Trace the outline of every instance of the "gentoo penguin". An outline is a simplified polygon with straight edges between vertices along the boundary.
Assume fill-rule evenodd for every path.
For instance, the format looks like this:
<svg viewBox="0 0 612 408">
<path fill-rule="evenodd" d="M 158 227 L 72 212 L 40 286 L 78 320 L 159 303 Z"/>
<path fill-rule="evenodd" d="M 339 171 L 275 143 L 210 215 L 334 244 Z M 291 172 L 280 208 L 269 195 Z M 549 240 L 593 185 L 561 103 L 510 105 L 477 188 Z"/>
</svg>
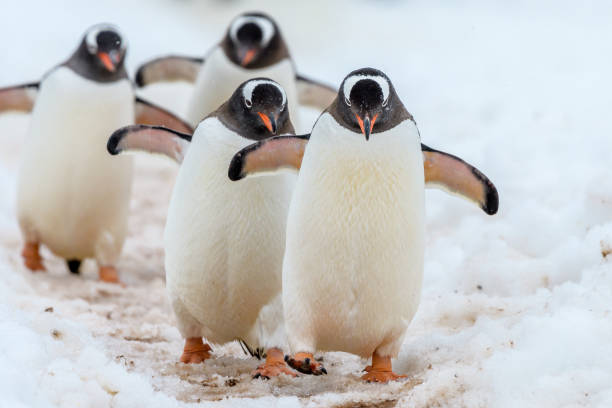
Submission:
<svg viewBox="0 0 612 408">
<path fill-rule="evenodd" d="M 223 39 L 207 53 L 206 58 L 196 58 L 176 56 L 161 57 L 144 64 L 137 70 L 136 83 L 141 86 L 160 81 L 171 81 L 182 80 L 196 83 L 186 117 L 194 125 L 228 98 L 240 83 L 254 77 L 265 77 L 273 79 L 283 87 L 287 94 L 292 121 L 296 124 L 298 103 L 315 107 L 321 110 L 328 106 L 338 93 L 333 88 L 298 75 L 286 44 L 276 23 L 270 16 L 260 13 L 245 13 L 236 17 L 231 23 Z"/>
<path fill-rule="evenodd" d="M 193 137 L 159 127 L 133 125 L 118 130 L 109 138 L 108 149 L 111 154 L 137 150 L 163 154 L 181 163 L 169 209 L 165 233 L 165 254 L 166 282 L 170 300 L 177 318 L 178 327 L 185 340 L 184 350 L 180 360 L 185 363 L 199 363 L 210 357 L 210 347 L 202 338 L 214 343 L 223 343 L 238 339 L 260 346 L 270 346 L 260 337 L 256 322 L 262 308 L 280 293 L 282 264 L 285 241 L 286 218 L 295 177 L 288 175 L 248 180 L 243 186 L 232 183 L 227 178 L 227 166 L 235 152 L 253 142 L 275 135 L 294 134 L 289 112 L 287 95 L 279 84 L 269 79 L 257 78 L 241 84 L 228 101 L 204 119 L 197 127 Z M 266 362 L 253 374 L 268 377 L 281 374 L 296 375 L 284 364 L 282 351 L 275 347 L 268 347 Z"/>
<path fill-rule="evenodd" d="M 38 249 L 42 243 L 57 255 L 65 258 L 71 272 L 78 273 L 81 261 L 86 258 L 95 258 L 99 266 L 100 280 L 117 283 L 118 277 L 115 266 L 125 238 L 132 177 L 132 160 L 128 156 L 115 161 L 107 155 L 105 146 L 109 133 L 118 127 L 136 122 L 164 124 L 188 132 L 191 127 L 166 111 L 135 97 L 133 86 L 126 73 L 124 62 L 127 44 L 117 28 L 107 24 L 98 24 L 87 30 L 79 46 L 67 61 L 50 70 L 40 82 L 0 89 L 0 110 L 19 110 L 33 113 L 27 138 L 24 143 L 24 153 L 18 181 L 18 220 L 25 242 L 23 254 L 26 266 L 33 271 L 45 269 Z"/>
<path fill-rule="evenodd" d="M 373 358 L 362 378 L 367 381 L 385 382 L 403 377 L 392 372 L 391 358 L 397 355 L 408 325 L 416 312 L 420 297 L 423 272 L 424 242 L 424 188 L 426 182 L 436 184 L 477 202 L 487 214 L 494 214 L 499 206 L 496 188 L 481 172 L 457 158 L 422 145 L 415 121 L 399 99 L 389 78 L 379 70 L 366 68 L 352 72 L 344 79 L 336 99 L 319 118 L 310 135 L 278 137 L 258 142 L 240 151 L 231 161 L 229 179 L 236 180 L 251 174 L 286 167 L 300 169 L 288 217 L 286 249 L 283 268 L 283 303 L 287 333 L 293 357 L 287 357 L 288 364 L 301 372 L 321 374 L 324 368 L 312 358 L 315 350 L 337 350 Z"/>
</svg>

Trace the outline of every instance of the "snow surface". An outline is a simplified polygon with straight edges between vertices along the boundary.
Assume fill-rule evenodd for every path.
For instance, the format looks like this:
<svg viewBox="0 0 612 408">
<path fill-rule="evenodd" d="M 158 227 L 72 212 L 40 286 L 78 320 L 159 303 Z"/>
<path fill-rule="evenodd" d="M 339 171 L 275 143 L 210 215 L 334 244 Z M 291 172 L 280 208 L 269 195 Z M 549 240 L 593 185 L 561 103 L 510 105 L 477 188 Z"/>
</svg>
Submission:
<svg viewBox="0 0 612 408">
<path fill-rule="evenodd" d="M 457 155 L 476 165 L 496 183 L 500 193 L 500 212 L 492 218 L 466 202 L 436 191 L 427 193 L 427 241 L 424 290 L 420 309 L 408 332 L 394 369 L 409 376 L 408 382 L 385 385 L 362 384 L 358 379 L 366 361 L 344 353 L 322 353 L 329 376 L 252 381 L 249 374 L 258 361 L 244 357 L 235 343 L 215 348 L 215 359 L 194 367 L 176 363 L 183 346 L 164 292 L 162 236 L 165 214 L 176 170 L 172 164 L 149 158 L 138 161 L 129 238 L 119 267 L 126 288 L 96 282 L 95 266 L 87 263 L 83 279 L 69 276 L 62 261 L 44 251 L 48 274 L 31 274 L 20 264 L 20 238 L 15 215 L 15 184 L 20 150 L 29 124 L 28 115 L 8 114 L 0 117 L 0 407 L 156 407 L 201 405 L 261 407 L 324 406 L 348 407 L 435 406 L 495 407 L 612 407 L 612 152 L 610 26 L 611 4 L 603 1 L 461 1 L 321 1 L 287 2 L 154 0 L 150 1 L 2 1 L 0 86 L 33 80 L 70 53 L 82 31 L 94 22 L 109 21 L 120 25 L 130 40 L 129 68 L 152 56 L 168 53 L 203 54 L 220 36 L 229 20 L 241 10 L 265 9 L 279 20 L 300 72 L 336 84 L 351 70 L 370 65 L 385 71 L 417 121 L 424 143 Z M 182 112 L 189 86 L 179 84 L 153 86 L 142 94 Z"/>
</svg>

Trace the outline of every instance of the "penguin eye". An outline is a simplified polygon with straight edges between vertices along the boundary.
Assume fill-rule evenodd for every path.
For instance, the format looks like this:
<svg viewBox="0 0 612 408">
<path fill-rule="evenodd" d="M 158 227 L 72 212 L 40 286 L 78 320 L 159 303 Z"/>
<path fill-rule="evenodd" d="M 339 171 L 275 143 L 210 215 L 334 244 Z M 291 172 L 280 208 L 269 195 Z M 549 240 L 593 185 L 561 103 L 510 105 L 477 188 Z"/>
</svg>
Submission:
<svg viewBox="0 0 612 408">
<path fill-rule="evenodd" d="M 252 101 L 248 99 L 245 99 L 245 103 L 246 107 L 250 109 L 252 106 Z"/>
<path fill-rule="evenodd" d="M 349 99 L 345 97 L 344 99 L 346 104 L 349 106 L 351 106 L 351 103 Z"/>
<path fill-rule="evenodd" d="M 386 99 L 382 102 L 382 107 L 386 107 L 388 103 L 388 98 Z"/>
</svg>

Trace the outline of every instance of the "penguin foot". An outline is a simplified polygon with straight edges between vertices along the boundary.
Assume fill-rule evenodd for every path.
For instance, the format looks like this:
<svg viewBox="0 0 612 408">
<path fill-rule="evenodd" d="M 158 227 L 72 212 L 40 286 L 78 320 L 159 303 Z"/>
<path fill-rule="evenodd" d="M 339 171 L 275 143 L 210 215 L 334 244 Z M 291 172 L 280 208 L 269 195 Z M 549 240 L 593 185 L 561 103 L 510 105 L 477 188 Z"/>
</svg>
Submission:
<svg viewBox="0 0 612 408">
<path fill-rule="evenodd" d="M 115 267 L 111 266 L 100 266 L 99 269 L 99 277 L 100 281 L 110 283 L 119 283 L 118 273 Z"/>
<path fill-rule="evenodd" d="M 26 267 L 30 270 L 34 272 L 39 271 L 45 271 L 46 269 L 43 264 L 42 259 L 39 252 L 39 243 L 25 243 L 24 247 L 21 254 L 24 259 L 24 263 Z"/>
<path fill-rule="evenodd" d="M 282 350 L 276 348 L 272 348 L 267 351 L 266 361 L 262 364 L 252 373 L 254 378 L 268 379 L 284 374 L 293 377 L 297 377 L 297 373 L 286 365 L 283 356 Z"/>
<path fill-rule="evenodd" d="M 301 353 L 296 353 L 294 357 L 288 356 L 290 355 L 285 356 L 285 362 L 291 367 L 300 372 L 305 374 L 318 375 L 327 374 L 327 370 L 323 366 L 323 365 L 315 361 L 313 354 L 311 353 L 299 352 Z"/>
<path fill-rule="evenodd" d="M 405 375 L 400 375 L 395 373 L 391 371 L 376 371 L 372 370 L 362 376 L 361 379 L 367 382 L 372 383 L 370 382 L 386 383 L 390 381 L 394 381 L 408 377 Z"/>
<path fill-rule="evenodd" d="M 192 338 L 186 338 L 183 353 L 180 358 L 180 362 L 187 364 L 198 364 L 203 362 L 207 359 L 211 358 L 211 353 L 210 355 L 211 348 L 208 344 L 204 344 L 201 337 L 196 337 Z"/>
<path fill-rule="evenodd" d="M 372 365 L 368 366 L 363 370 L 367 372 L 360 378 L 365 381 L 369 382 L 386 383 L 390 381 L 395 381 L 406 377 L 406 375 L 398 375 L 392 371 L 391 361 L 391 357 L 381 357 L 375 353 L 372 357 Z"/>
<path fill-rule="evenodd" d="M 77 274 L 77 276 L 80 272 L 80 268 L 82 261 L 78 259 L 67 259 L 66 262 L 67 266 L 69 270 L 72 274 Z"/>
</svg>

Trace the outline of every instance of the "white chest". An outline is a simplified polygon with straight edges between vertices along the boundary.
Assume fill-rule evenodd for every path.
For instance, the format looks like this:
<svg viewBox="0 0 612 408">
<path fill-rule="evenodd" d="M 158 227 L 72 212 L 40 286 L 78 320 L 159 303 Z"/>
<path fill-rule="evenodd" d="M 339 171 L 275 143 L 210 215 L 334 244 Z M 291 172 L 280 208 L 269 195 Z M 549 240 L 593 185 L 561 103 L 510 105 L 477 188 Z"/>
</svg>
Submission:
<svg viewBox="0 0 612 408">
<path fill-rule="evenodd" d="M 43 81 L 33 110 L 29 133 L 23 154 L 18 187 L 19 218 L 32 227 L 46 245 L 59 254 L 87 257 L 92 255 L 94 246 L 101 235 L 107 231 L 120 248 L 125 233 L 131 185 L 132 157 L 111 157 L 106 150 L 106 143 L 110 134 L 119 127 L 134 123 L 134 97 L 131 85 L 127 79 L 109 84 L 99 84 L 82 78 L 69 69 L 63 67 L 55 70 Z"/>
<path fill-rule="evenodd" d="M 101 84 L 82 78 L 69 69 L 61 67 L 52 72 L 42 83 L 33 111 L 25 157 L 26 161 L 33 160 L 32 166 L 41 160 L 61 163 L 62 161 L 71 162 L 82 160 L 89 163 L 94 167 L 98 164 L 111 166 L 121 161 L 112 160 L 106 151 L 106 145 L 109 135 L 119 127 L 134 123 L 134 95 L 131 83 L 127 79 L 107 84 Z"/>
<path fill-rule="evenodd" d="M 89 129 L 88 135 L 97 135 L 110 129 L 114 130 L 113 126 L 129 124 L 134 121 L 134 93 L 130 81 L 126 79 L 111 83 L 97 83 L 79 76 L 69 69 L 61 66 L 43 80 L 32 114 L 34 125 L 44 126 L 51 131 L 58 129 L 64 130 L 62 137 L 75 137 L 71 131 L 66 134 L 65 130 L 76 129 L 82 130 Z"/>
<path fill-rule="evenodd" d="M 251 143 L 228 130 L 215 118 L 208 118 L 199 125 L 178 176 L 169 210 L 165 234 L 167 285 L 171 298 L 180 300 L 187 312 L 202 325 L 207 337 L 213 341 L 223 342 L 246 335 L 255 322 L 260 310 L 280 291 L 282 262 L 285 240 L 286 217 L 293 184 L 290 176 L 283 175 L 232 182 L 227 176 L 229 163 L 236 151 Z"/>
<path fill-rule="evenodd" d="M 310 332 L 302 334 L 324 349 L 341 350 L 368 356 L 390 333 L 402 333 L 415 312 L 419 300 L 423 269 L 424 235 L 424 180 L 421 150 L 416 127 L 408 121 L 387 132 L 372 134 L 368 142 L 364 136 L 339 127 L 330 114 L 324 114 L 316 125 L 305 153 L 288 216 L 287 245 L 283 273 L 283 293 L 301 293 L 300 297 L 283 296 L 288 325 L 294 331 L 294 324 L 308 315 L 312 322 Z"/>
</svg>

